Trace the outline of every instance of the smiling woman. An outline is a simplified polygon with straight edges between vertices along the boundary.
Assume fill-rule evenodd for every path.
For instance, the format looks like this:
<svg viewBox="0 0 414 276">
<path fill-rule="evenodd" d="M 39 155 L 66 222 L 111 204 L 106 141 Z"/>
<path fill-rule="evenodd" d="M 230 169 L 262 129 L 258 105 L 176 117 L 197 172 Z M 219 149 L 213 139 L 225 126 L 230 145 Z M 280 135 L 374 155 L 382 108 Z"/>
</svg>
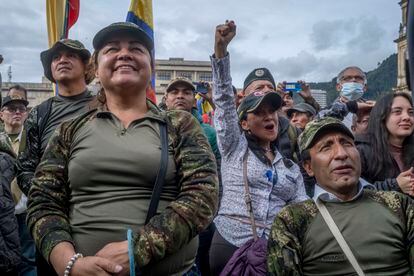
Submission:
<svg viewBox="0 0 414 276">
<path fill-rule="evenodd" d="M 394 190 L 406 193 L 410 195 L 414 195 L 414 183 L 413 179 L 414 173 L 412 168 L 414 165 L 414 114 L 411 97 L 405 93 L 392 93 L 384 96 L 377 101 L 370 114 L 368 126 L 367 134 L 356 138 L 358 149 L 361 155 L 362 172 L 361 176 L 375 185 L 380 190 Z"/>
<path fill-rule="evenodd" d="M 197 121 L 188 112 L 176 111 L 162 112 L 146 98 L 146 89 L 150 83 L 152 42 L 139 27 L 131 23 L 122 22 L 113 24 L 98 32 L 93 41 L 95 51 L 93 58 L 96 75 L 102 85 L 97 108 L 75 119 L 62 124 L 51 140 L 39 167 L 31 189 L 28 216 L 31 229 L 38 247 L 59 274 L 94 275 L 99 271 L 105 275 L 128 275 L 130 268 L 135 263 L 136 270 L 143 274 L 160 275 L 183 274 L 191 268 L 196 256 L 198 241 L 197 234 L 210 224 L 217 207 L 218 183 L 215 160 L 210 147 Z M 155 187 L 161 186 L 160 199 L 154 201 Z M 128 228 L 134 233 L 128 243 L 126 239 Z M 151 210 L 156 210 L 159 205 L 158 212 L 154 217 Z"/>
</svg>

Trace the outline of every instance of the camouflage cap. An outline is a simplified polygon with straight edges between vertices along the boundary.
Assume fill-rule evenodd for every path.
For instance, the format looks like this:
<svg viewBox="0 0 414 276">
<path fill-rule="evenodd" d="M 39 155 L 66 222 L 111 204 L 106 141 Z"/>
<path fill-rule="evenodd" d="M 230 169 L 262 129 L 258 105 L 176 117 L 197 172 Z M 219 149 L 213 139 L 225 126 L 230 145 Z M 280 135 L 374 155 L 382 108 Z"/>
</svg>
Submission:
<svg viewBox="0 0 414 276">
<path fill-rule="evenodd" d="M 95 50 L 99 50 L 107 43 L 109 39 L 113 38 L 114 36 L 127 34 L 137 39 L 138 42 L 145 46 L 150 53 L 154 49 L 154 44 L 152 38 L 142 29 L 137 25 L 131 22 L 117 22 L 112 24 L 102 29 L 97 33 L 93 39 L 93 46 Z"/>
<path fill-rule="evenodd" d="M 298 142 L 300 153 L 309 148 L 314 144 L 319 137 L 318 133 L 319 134 L 324 130 L 335 130 L 340 132 L 354 139 L 352 132 L 339 120 L 335 118 L 329 116 L 314 120 L 308 123 L 303 131 L 298 138 Z"/>
<path fill-rule="evenodd" d="M 257 68 L 250 72 L 249 74 L 246 78 L 244 82 L 243 89 L 244 91 L 253 81 L 260 80 L 266 80 L 272 83 L 273 87 L 276 88 L 275 82 L 273 77 L 270 71 L 266 68 Z"/>
<path fill-rule="evenodd" d="M 255 91 L 244 98 L 240 104 L 237 110 L 237 115 L 238 113 L 239 120 L 242 120 L 247 113 L 254 112 L 262 103 L 267 102 L 271 104 L 275 111 L 281 107 L 282 103 L 282 99 L 279 94 L 275 92 L 271 92 L 265 93 L 261 91 Z"/>
<path fill-rule="evenodd" d="M 316 115 L 316 111 L 315 108 L 310 105 L 306 103 L 301 103 L 294 105 L 294 106 L 286 111 L 286 113 L 289 118 L 293 115 L 294 112 L 307 113 L 311 116 L 315 116 Z"/>
<path fill-rule="evenodd" d="M 55 54 L 62 50 L 67 50 L 78 54 L 81 58 L 85 65 L 88 63 L 91 56 L 91 53 L 84 46 L 81 42 L 77 40 L 67 39 L 61 39 L 54 44 L 50 49 L 41 52 L 40 56 L 44 71 L 44 75 L 51 81 L 55 83 L 56 82 L 53 77 L 51 69 L 51 65 L 53 58 Z"/>
<path fill-rule="evenodd" d="M 183 77 L 178 77 L 176 78 L 171 80 L 167 87 L 166 86 L 166 91 L 167 93 L 174 89 L 175 86 L 179 84 L 182 84 L 188 87 L 192 90 L 195 91 L 196 89 L 194 85 L 190 79 Z"/>
</svg>

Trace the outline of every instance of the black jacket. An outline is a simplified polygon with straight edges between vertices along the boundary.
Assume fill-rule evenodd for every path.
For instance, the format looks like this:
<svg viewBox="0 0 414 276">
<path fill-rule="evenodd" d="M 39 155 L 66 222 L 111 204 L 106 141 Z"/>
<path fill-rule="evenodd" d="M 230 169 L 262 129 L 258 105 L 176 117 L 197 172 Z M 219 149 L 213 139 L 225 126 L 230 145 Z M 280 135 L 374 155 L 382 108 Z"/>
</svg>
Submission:
<svg viewBox="0 0 414 276">
<path fill-rule="evenodd" d="M 15 205 L 11 195 L 10 186 L 15 174 L 14 173 L 14 158 L 9 154 L 0 150 L 0 272 L 5 272 L 16 267 L 20 262 L 20 248 L 18 232 L 18 227 L 15 215 L 14 214 Z"/>
<path fill-rule="evenodd" d="M 395 191 L 402 192 L 398 184 L 396 179 L 401 172 L 400 171 L 397 163 L 393 158 L 393 166 L 389 168 L 383 168 L 382 172 L 378 175 L 374 176 L 369 173 L 372 163 L 370 156 L 371 156 L 373 150 L 371 146 L 365 137 L 361 136 L 362 137 L 356 137 L 355 143 L 360 154 L 361 164 L 361 177 L 363 178 L 375 186 L 377 190 L 388 191 Z"/>
</svg>

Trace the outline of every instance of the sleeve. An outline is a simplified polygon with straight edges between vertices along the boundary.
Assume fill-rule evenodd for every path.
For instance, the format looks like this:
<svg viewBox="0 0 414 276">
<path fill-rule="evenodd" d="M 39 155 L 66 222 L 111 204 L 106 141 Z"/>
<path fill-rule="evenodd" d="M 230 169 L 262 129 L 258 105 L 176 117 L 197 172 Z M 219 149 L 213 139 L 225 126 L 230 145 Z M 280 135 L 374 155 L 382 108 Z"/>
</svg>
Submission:
<svg viewBox="0 0 414 276">
<path fill-rule="evenodd" d="M 27 221 L 29 228 L 37 247 L 45 258 L 49 261 L 49 256 L 54 246 L 63 241 L 67 241 L 73 244 L 68 217 L 69 200 L 70 192 L 67 183 L 67 171 L 68 147 L 64 140 L 63 128 L 68 124 L 64 123 L 58 127 L 58 128 L 52 136 L 47 147 L 33 179 L 28 198 Z"/>
<path fill-rule="evenodd" d="M 402 204 L 404 208 L 405 213 L 406 229 L 407 229 L 406 238 L 407 239 L 405 243 L 407 245 L 407 249 L 410 266 L 410 270 L 411 274 L 414 274 L 414 203 L 413 199 L 408 196 L 404 195 L 400 195 L 403 197 L 403 202 Z"/>
<path fill-rule="evenodd" d="M 306 200 L 309 199 L 307 195 L 302 174 L 298 165 L 296 164 L 294 164 L 296 173 L 297 175 L 295 180 L 296 182 L 297 188 L 296 192 L 294 196 L 289 202 L 289 204 L 292 203 L 298 203 Z"/>
<path fill-rule="evenodd" d="M 317 117 L 321 118 L 326 117 L 332 117 L 342 120 L 347 116 L 349 112 L 348 108 L 346 104 L 339 101 L 335 101 L 330 108 L 322 110 L 319 112 Z"/>
<path fill-rule="evenodd" d="M 361 177 L 366 180 L 374 186 L 375 186 L 376 190 L 381 191 L 395 191 L 402 192 L 400 188 L 396 179 L 397 178 L 389 178 L 379 181 L 372 180 L 368 172 L 368 167 L 367 152 L 372 149 L 371 148 L 362 143 L 360 143 L 356 145 L 358 150 L 360 154 L 361 166 Z"/>
<path fill-rule="evenodd" d="M 374 185 L 377 190 L 382 191 L 395 191 L 402 192 L 400 188 L 396 179 L 397 178 L 389 178 L 382 181 L 375 181 L 371 184 Z"/>
<path fill-rule="evenodd" d="M 173 140 L 174 153 L 177 167 L 177 183 L 180 187 L 180 191 L 176 199 L 161 213 L 153 217 L 148 224 L 141 228 L 139 232 L 134 235 L 134 254 L 138 267 L 143 267 L 152 261 L 156 261 L 176 252 L 210 224 L 216 212 L 218 204 L 218 181 L 215 160 L 209 144 L 198 122 L 189 113 L 177 111 L 169 111 L 170 120 L 174 130 L 168 134 Z"/>
<path fill-rule="evenodd" d="M 17 182 L 20 188 L 25 195 L 27 195 L 37 166 L 40 162 L 42 154 L 41 149 L 41 137 L 39 137 L 39 131 L 37 122 L 38 112 L 37 108 L 35 106 L 30 113 L 24 125 L 22 138 L 21 145 L 16 163 L 16 172 Z"/>
<path fill-rule="evenodd" d="M 298 237 L 291 230 L 293 225 L 294 217 L 285 206 L 278 214 L 272 226 L 268 242 L 268 250 L 267 261 L 268 275 L 302 275 L 300 256 L 300 250 L 301 246 Z"/>
<path fill-rule="evenodd" d="M 305 103 L 309 104 L 310 105 L 315 108 L 316 112 L 319 112 L 321 108 L 320 107 L 319 103 L 316 101 L 314 97 L 310 97 L 305 99 Z"/>
<path fill-rule="evenodd" d="M 214 115 L 214 123 L 217 134 L 217 142 L 220 153 L 224 156 L 234 151 L 237 147 L 242 135 L 239 126 L 238 117 L 235 102 L 235 96 L 232 87 L 232 81 L 230 73 L 230 58 L 228 53 L 224 58 L 216 59 L 213 55 L 211 58 L 213 73 L 213 101 L 216 107 Z"/>
</svg>

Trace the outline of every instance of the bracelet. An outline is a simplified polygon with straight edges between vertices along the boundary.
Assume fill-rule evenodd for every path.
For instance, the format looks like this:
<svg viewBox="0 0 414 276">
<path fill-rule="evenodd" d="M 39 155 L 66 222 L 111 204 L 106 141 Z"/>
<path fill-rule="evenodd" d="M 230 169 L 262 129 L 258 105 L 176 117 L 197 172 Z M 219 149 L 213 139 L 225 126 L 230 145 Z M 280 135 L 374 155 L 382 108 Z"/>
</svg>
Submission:
<svg viewBox="0 0 414 276">
<path fill-rule="evenodd" d="M 64 276 L 69 276 L 71 270 L 73 266 L 77 259 L 82 257 L 84 256 L 80 253 L 75 253 L 77 254 L 73 255 L 68 263 L 64 272 Z"/>
<path fill-rule="evenodd" d="M 134 254 L 134 248 L 133 243 L 132 230 L 130 229 L 129 228 L 127 232 L 128 248 L 128 252 L 130 267 L 130 276 L 132 276 L 136 275 L 135 267 Z"/>
</svg>

